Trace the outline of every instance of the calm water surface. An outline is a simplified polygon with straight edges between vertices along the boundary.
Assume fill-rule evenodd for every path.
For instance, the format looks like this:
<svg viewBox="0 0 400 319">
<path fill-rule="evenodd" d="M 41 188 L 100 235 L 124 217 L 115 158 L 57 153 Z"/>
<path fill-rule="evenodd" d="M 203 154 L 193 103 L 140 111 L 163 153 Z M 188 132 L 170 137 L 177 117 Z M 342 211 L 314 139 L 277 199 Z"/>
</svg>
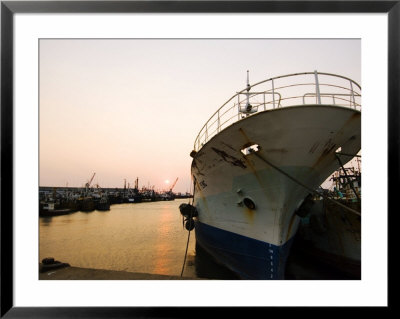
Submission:
<svg viewBox="0 0 400 319">
<path fill-rule="evenodd" d="M 177 199 L 173 201 L 148 202 L 132 204 L 116 204 L 111 206 L 109 211 L 78 212 L 68 215 L 39 218 L 39 261 L 47 257 L 52 257 L 59 261 L 68 263 L 72 266 L 78 267 L 148 273 L 180 276 L 184 259 L 188 237 L 188 231 L 183 228 L 182 219 L 179 209 L 180 203 L 187 203 L 189 199 Z M 196 261 L 195 254 L 195 234 L 193 230 L 190 235 L 187 259 L 183 276 L 212 278 L 237 279 L 230 272 L 215 265 L 212 260 L 198 253 Z M 211 273 L 205 273 L 211 269 Z"/>
<path fill-rule="evenodd" d="M 182 227 L 182 218 L 179 211 L 179 205 L 184 202 L 188 203 L 188 199 L 179 199 L 172 201 L 165 201 L 145 203 L 111 205 L 110 211 L 77 212 L 69 215 L 57 216 L 48 218 L 40 217 L 40 241 L 39 258 L 51 257 L 77 267 L 103 269 L 171 275 L 180 275 L 185 254 L 188 232 Z M 194 256 L 195 244 L 194 234 L 192 231 L 188 249 L 189 261 L 190 256 Z"/>
</svg>

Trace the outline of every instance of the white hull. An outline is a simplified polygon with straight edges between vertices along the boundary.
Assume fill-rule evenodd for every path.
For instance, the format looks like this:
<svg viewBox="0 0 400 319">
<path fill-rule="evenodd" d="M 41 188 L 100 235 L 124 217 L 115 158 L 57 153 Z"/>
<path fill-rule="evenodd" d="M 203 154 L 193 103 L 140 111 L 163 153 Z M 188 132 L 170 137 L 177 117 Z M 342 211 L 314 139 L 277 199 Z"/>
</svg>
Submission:
<svg viewBox="0 0 400 319">
<path fill-rule="evenodd" d="M 340 166 L 334 154 L 340 146 L 343 153 L 357 154 L 361 147 L 361 114 L 358 110 L 331 105 L 301 105 L 292 107 L 280 108 L 261 112 L 233 124 L 215 136 L 204 145 L 194 157 L 192 164 L 192 174 L 195 179 L 194 203 L 197 209 L 199 222 L 230 232 L 277 246 L 283 246 L 297 231 L 299 219 L 295 212 L 309 192 L 308 190 L 266 163 L 263 158 L 311 189 L 316 188 Z M 245 155 L 240 150 L 255 143 L 261 147 L 257 153 Z M 250 198 L 256 205 L 256 209 L 250 209 L 243 205 L 243 198 Z"/>
</svg>

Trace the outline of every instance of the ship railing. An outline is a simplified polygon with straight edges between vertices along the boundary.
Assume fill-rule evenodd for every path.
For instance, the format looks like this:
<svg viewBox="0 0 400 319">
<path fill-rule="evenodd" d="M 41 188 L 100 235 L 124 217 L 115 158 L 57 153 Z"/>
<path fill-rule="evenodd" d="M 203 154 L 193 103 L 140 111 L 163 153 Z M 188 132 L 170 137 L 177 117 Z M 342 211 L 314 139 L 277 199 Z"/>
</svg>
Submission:
<svg viewBox="0 0 400 319">
<path fill-rule="evenodd" d="M 308 72 L 285 75 L 272 78 L 256 83 L 236 93 L 223 104 L 209 119 L 199 132 L 194 144 L 194 150 L 197 151 L 214 136 L 229 126 L 247 117 L 261 112 L 279 108 L 306 105 L 332 105 L 346 107 L 361 111 L 361 88 L 358 83 L 346 77 L 334 74 L 314 71 L 315 72 Z M 257 87 L 256 91 L 252 90 Z"/>
<path fill-rule="evenodd" d="M 319 95 L 322 97 L 329 97 L 333 100 L 331 104 L 336 105 L 338 100 L 341 102 L 345 102 L 345 104 L 347 104 L 355 106 L 361 109 L 361 105 L 355 102 L 355 98 L 361 96 L 355 93 L 351 94 L 335 93 L 324 93 Z M 307 93 L 303 95 L 303 104 L 308 104 L 304 102 L 307 97 L 316 97 L 316 93 Z"/>
</svg>

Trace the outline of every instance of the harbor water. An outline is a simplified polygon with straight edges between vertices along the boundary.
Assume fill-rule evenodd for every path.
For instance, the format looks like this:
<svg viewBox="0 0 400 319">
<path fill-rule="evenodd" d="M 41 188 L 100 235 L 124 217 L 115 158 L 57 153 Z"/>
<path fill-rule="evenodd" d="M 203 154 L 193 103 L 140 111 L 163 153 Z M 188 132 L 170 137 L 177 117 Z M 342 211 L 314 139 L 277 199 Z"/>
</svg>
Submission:
<svg viewBox="0 0 400 319">
<path fill-rule="evenodd" d="M 172 201 L 166 201 L 119 204 L 112 204 L 109 211 L 76 212 L 71 214 L 51 217 L 39 217 L 39 262 L 45 258 L 50 257 L 75 267 L 160 275 L 181 276 L 182 268 L 185 260 L 183 277 L 192 278 L 234 280 L 239 278 L 229 270 L 217 263 L 205 252 L 201 248 L 196 246 L 195 235 L 195 229 L 190 233 L 188 249 L 186 259 L 185 255 L 189 232 L 184 227 L 179 208 L 180 203 L 189 203 L 189 199 L 176 199 Z M 303 256 L 301 252 L 297 253 L 295 244 L 287 263 L 285 279 L 291 280 L 330 279 L 352 279 L 335 270 Z"/>
<path fill-rule="evenodd" d="M 109 211 L 76 212 L 71 214 L 59 216 L 39 218 L 39 261 L 48 256 L 76 267 L 123 271 L 176 276 L 181 276 L 183 262 L 186 261 L 183 274 L 184 277 L 203 277 L 213 279 L 221 278 L 226 279 L 235 279 L 234 275 L 206 258 L 199 251 L 195 261 L 195 235 L 193 230 L 190 234 L 187 256 L 185 260 L 185 255 L 188 238 L 188 232 L 183 226 L 182 217 L 179 210 L 179 204 L 188 203 L 189 199 L 176 199 L 172 201 L 166 201 L 118 204 L 111 205 Z"/>
</svg>

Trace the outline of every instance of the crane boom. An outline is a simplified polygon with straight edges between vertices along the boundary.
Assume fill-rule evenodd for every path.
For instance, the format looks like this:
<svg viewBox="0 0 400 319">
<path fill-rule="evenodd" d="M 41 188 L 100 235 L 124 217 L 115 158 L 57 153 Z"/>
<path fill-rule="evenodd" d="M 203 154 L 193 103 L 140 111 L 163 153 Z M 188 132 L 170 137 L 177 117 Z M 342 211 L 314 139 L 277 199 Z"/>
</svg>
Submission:
<svg viewBox="0 0 400 319">
<path fill-rule="evenodd" d="M 170 190 L 171 193 L 172 191 L 172 190 L 176 184 L 178 179 L 178 176 L 175 181 L 171 187 Z"/>
<path fill-rule="evenodd" d="M 91 178 L 89 182 L 89 186 L 90 186 L 93 180 L 96 173 L 94 172 L 92 177 Z"/>
<path fill-rule="evenodd" d="M 93 180 L 96 173 L 94 172 L 91 178 L 86 184 L 85 186 L 88 188 L 89 188 Z"/>
</svg>

